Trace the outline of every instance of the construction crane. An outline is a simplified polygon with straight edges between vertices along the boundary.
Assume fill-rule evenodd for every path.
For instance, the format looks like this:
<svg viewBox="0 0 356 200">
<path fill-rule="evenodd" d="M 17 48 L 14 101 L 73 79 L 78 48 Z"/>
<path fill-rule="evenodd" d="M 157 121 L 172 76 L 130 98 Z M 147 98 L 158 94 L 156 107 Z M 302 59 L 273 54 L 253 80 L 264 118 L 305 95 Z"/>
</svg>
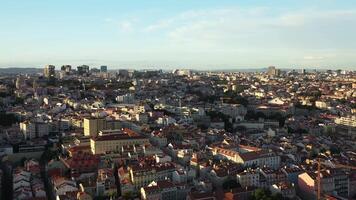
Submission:
<svg viewBox="0 0 356 200">
<path fill-rule="evenodd" d="M 328 165 L 325 163 L 321 162 L 321 160 L 322 159 L 318 158 L 317 173 L 317 200 L 321 200 L 321 165 Z M 351 166 L 339 164 L 333 164 L 332 168 L 340 168 L 356 170 L 356 166 Z"/>
</svg>

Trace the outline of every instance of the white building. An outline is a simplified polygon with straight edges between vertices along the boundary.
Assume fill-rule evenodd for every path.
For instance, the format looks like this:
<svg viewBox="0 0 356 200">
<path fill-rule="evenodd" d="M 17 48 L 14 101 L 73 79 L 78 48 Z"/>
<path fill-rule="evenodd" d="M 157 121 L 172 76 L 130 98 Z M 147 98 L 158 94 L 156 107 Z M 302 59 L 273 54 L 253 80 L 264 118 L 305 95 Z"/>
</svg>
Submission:
<svg viewBox="0 0 356 200">
<path fill-rule="evenodd" d="M 116 97 L 116 101 L 119 103 L 127 104 L 131 104 L 135 103 L 135 99 L 133 94 L 129 93 L 130 94 L 120 95 Z"/>
<path fill-rule="evenodd" d="M 326 108 L 330 107 L 330 103 L 323 101 L 315 101 L 315 106 L 320 109 L 328 109 Z"/>
<path fill-rule="evenodd" d="M 243 172 L 239 173 L 236 175 L 237 181 L 241 186 L 242 187 L 252 186 L 259 187 L 260 179 L 260 175 L 258 171 L 256 170 L 246 170 Z"/>
<path fill-rule="evenodd" d="M 49 125 L 48 123 L 40 122 L 32 122 L 26 121 L 28 122 L 21 122 L 20 125 L 20 129 L 25 139 L 32 139 L 38 137 L 42 137 L 49 134 Z"/>
</svg>

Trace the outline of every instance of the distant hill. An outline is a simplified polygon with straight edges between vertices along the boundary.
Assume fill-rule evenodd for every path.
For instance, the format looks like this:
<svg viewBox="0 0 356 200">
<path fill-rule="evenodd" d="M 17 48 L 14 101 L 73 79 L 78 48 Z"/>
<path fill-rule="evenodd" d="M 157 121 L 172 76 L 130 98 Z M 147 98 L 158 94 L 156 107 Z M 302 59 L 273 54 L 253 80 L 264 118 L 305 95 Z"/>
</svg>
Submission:
<svg viewBox="0 0 356 200">
<path fill-rule="evenodd" d="M 218 69 L 208 70 L 199 70 L 197 71 L 210 72 L 266 72 L 267 70 L 267 68 L 240 68 L 224 69 L 220 69 L 216 68 Z"/>
<path fill-rule="evenodd" d="M 41 73 L 43 70 L 44 69 L 36 68 L 0 68 L 0 74 L 29 74 Z"/>
</svg>

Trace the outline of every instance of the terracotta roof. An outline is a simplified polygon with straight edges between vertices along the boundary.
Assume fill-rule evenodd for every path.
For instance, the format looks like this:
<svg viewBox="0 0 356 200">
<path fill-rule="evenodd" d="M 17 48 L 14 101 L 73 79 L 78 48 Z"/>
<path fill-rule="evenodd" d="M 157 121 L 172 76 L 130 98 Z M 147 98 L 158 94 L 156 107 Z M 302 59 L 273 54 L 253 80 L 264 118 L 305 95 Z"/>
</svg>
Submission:
<svg viewBox="0 0 356 200">
<path fill-rule="evenodd" d="M 264 157 L 270 157 L 273 155 L 269 153 L 269 152 L 265 150 L 260 150 L 262 151 L 249 152 L 243 153 L 238 155 L 240 156 L 242 160 L 247 161 L 254 160 Z"/>
<path fill-rule="evenodd" d="M 118 140 L 135 139 L 143 139 L 147 138 L 143 136 L 137 134 L 135 135 L 124 133 L 117 133 L 119 134 L 114 134 L 98 136 L 92 139 L 95 141 L 103 141 L 114 140 Z"/>
<path fill-rule="evenodd" d="M 143 187 L 146 192 L 150 192 L 159 191 L 162 189 L 167 188 L 171 188 L 175 187 L 175 183 L 174 185 L 172 182 L 165 180 L 161 181 L 157 181 L 156 185 L 152 186 Z"/>
</svg>

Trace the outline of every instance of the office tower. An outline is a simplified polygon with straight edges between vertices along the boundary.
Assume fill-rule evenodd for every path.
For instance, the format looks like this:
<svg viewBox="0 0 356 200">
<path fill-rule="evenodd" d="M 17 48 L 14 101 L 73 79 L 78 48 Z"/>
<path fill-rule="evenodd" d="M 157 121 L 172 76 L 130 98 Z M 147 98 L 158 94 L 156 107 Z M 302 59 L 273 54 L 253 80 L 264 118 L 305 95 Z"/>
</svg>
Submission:
<svg viewBox="0 0 356 200">
<path fill-rule="evenodd" d="M 268 75 L 273 76 L 279 76 L 280 72 L 280 71 L 278 68 L 277 70 L 275 66 L 272 66 L 268 67 L 268 73 L 267 71 Z"/>
<path fill-rule="evenodd" d="M 304 70 L 303 68 L 301 71 L 301 74 L 305 74 L 306 72 L 305 68 Z"/>
<path fill-rule="evenodd" d="M 98 132 L 105 129 L 105 123 L 106 123 L 104 118 L 85 118 L 84 121 L 84 135 L 87 136 L 96 136 Z"/>
<path fill-rule="evenodd" d="M 78 66 L 77 69 L 79 75 L 82 75 L 90 73 L 89 72 L 89 66 L 85 65 L 80 65 L 82 66 Z"/>
<path fill-rule="evenodd" d="M 71 65 L 64 65 L 61 67 L 61 71 L 63 71 L 67 73 L 69 73 L 71 70 Z"/>
<path fill-rule="evenodd" d="M 84 135 L 87 136 L 97 136 L 97 135 L 100 131 L 109 130 L 121 129 L 121 125 L 120 121 L 116 120 L 107 120 L 104 118 L 98 118 L 90 117 L 88 118 L 84 118 Z"/>
<path fill-rule="evenodd" d="M 101 66 L 100 68 L 100 72 L 105 73 L 107 72 L 107 66 Z"/>
<path fill-rule="evenodd" d="M 55 66 L 53 65 L 48 65 L 44 67 L 44 69 L 43 73 L 46 78 L 54 78 L 55 76 Z"/>
<path fill-rule="evenodd" d="M 20 89 L 24 84 L 25 81 L 24 80 L 22 76 L 18 76 L 20 77 L 17 77 L 15 85 L 16 87 L 16 89 Z"/>
</svg>

